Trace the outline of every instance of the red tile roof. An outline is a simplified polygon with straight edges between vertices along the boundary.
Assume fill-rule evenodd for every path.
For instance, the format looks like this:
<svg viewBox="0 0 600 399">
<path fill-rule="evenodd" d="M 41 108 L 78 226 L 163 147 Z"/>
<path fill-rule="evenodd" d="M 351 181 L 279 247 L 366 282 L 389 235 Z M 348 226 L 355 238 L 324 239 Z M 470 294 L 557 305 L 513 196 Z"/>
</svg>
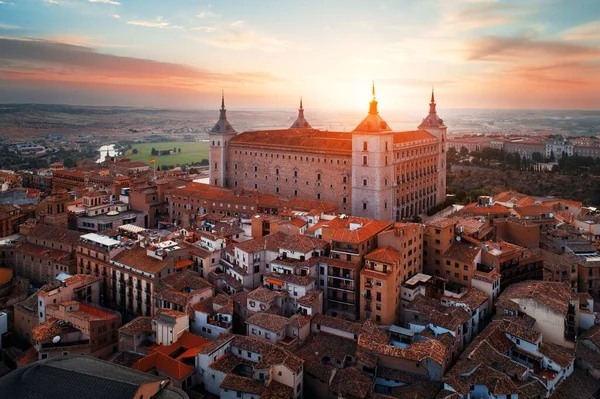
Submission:
<svg viewBox="0 0 600 399">
<path fill-rule="evenodd" d="M 195 372 L 195 368 L 170 357 L 159 352 L 156 351 L 139 360 L 132 366 L 133 369 L 145 372 L 149 372 L 153 369 L 160 370 L 161 372 L 166 374 L 171 378 L 175 380 L 182 380 Z"/>
</svg>

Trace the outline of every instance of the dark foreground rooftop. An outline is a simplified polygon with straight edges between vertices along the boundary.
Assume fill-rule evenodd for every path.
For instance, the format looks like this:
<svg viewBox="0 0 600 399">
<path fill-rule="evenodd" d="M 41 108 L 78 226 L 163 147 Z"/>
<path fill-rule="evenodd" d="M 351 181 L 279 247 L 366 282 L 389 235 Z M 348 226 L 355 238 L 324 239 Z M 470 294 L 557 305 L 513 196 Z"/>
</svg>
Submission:
<svg viewBox="0 0 600 399">
<path fill-rule="evenodd" d="M 102 360 L 86 356 L 65 356 L 36 362 L 25 367 L 17 369 L 0 378 L 0 396 L 4 398 L 37 399 L 69 399 L 96 398 L 129 399 L 138 396 L 140 390 L 144 391 L 144 396 L 159 399 L 189 399 L 188 395 L 180 389 L 172 387 L 169 380 L 110 363 Z"/>
</svg>

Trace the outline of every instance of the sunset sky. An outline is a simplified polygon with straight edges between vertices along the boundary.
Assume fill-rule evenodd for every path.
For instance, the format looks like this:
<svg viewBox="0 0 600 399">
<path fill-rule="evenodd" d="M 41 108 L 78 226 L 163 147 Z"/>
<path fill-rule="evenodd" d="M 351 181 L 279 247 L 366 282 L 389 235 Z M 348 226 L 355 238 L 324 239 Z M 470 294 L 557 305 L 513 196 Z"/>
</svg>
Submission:
<svg viewBox="0 0 600 399">
<path fill-rule="evenodd" d="M 306 108 L 331 109 L 368 109 L 372 79 L 376 84 L 380 109 L 426 109 L 432 85 L 442 108 L 503 108 L 600 109 L 600 0 L 520 0 L 516 1 L 456 0 L 383 0 L 361 1 L 224 0 L 218 1 L 166 0 L 0 0 L 0 103 L 23 102 L 199 108 L 218 108 L 221 90 L 225 90 L 229 108 L 295 108 L 301 95 Z"/>
</svg>

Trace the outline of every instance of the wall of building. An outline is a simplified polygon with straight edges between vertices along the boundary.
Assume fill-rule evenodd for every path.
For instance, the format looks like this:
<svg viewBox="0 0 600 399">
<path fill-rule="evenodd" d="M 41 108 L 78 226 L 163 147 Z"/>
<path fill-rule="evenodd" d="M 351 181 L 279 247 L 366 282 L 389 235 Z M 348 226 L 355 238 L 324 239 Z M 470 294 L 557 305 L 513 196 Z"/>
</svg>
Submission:
<svg viewBox="0 0 600 399">
<path fill-rule="evenodd" d="M 534 327 L 535 330 L 542 333 L 545 340 L 552 342 L 556 344 L 570 348 L 574 348 L 574 342 L 566 340 L 564 336 L 565 329 L 564 325 L 565 315 L 557 313 L 551 309 L 531 299 L 516 299 L 520 311 L 532 317 L 536 320 Z"/>
</svg>

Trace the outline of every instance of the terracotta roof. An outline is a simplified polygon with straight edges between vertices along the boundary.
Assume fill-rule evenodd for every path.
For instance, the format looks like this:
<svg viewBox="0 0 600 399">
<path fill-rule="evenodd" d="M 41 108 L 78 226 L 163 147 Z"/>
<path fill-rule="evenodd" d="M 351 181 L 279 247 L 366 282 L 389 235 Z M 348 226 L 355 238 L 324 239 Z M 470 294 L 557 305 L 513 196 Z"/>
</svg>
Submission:
<svg viewBox="0 0 600 399">
<path fill-rule="evenodd" d="M 33 346 L 32 346 L 23 353 L 17 360 L 17 367 L 23 367 L 27 365 L 38 361 L 39 359 L 39 355 L 35 347 Z"/>
<path fill-rule="evenodd" d="M 447 347 L 439 341 L 435 339 L 431 339 L 424 341 L 413 342 L 408 348 L 403 348 L 375 342 L 361 335 L 359 337 L 358 344 L 365 349 L 381 355 L 406 359 L 413 361 L 421 361 L 425 359 L 430 359 L 438 364 L 443 365 L 445 361 L 447 351 Z"/>
<path fill-rule="evenodd" d="M 389 264 L 394 264 L 402 259 L 402 254 L 394 248 L 388 246 L 383 248 L 378 248 L 372 251 L 365 255 L 365 259 L 368 260 Z"/>
<path fill-rule="evenodd" d="M 277 291 L 271 290 L 263 286 L 261 286 L 248 293 L 247 299 L 254 300 L 262 302 L 269 302 L 278 297 L 282 297 L 287 296 L 287 292 Z"/>
<path fill-rule="evenodd" d="M 323 326 L 354 334 L 359 334 L 361 330 L 361 326 L 360 323 L 355 322 L 340 318 L 321 314 L 318 313 L 313 316 L 312 323 Z"/>
<path fill-rule="evenodd" d="M 232 373 L 226 375 L 222 382 L 220 386 L 221 389 L 225 389 L 248 393 L 256 394 L 261 395 L 266 390 L 265 381 L 249 378 L 243 377 Z"/>
<path fill-rule="evenodd" d="M 68 262 L 71 258 L 71 253 L 57 249 L 50 248 L 35 244 L 27 242 L 24 243 L 21 243 L 16 246 L 16 252 L 21 253 L 40 258 L 45 259 L 53 260 L 59 262 Z"/>
<path fill-rule="evenodd" d="M 134 247 L 125 249 L 116 255 L 111 261 L 111 263 L 116 262 L 124 265 L 129 266 L 147 273 L 156 274 L 168 266 L 172 261 L 168 256 L 161 260 L 147 255 L 147 249 L 138 245 Z"/>
<path fill-rule="evenodd" d="M 306 236 L 298 234 L 293 234 L 285 237 L 282 243 L 280 243 L 280 249 L 286 249 L 291 250 L 302 253 L 306 253 L 313 250 L 318 249 L 323 249 L 329 246 L 327 242 L 319 239 Z"/>
<path fill-rule="evenodd" d="M 416 131 L 394 132 L 394 144 L 400 143 L 404 143 L 416 141 L 424 141 L 424 140 L 432 142 L 438 140 L 432 134 L 424 130 L 414 130 Z"/>
<path fill-rule="evenodd" d="M 443 229 L 452 226 L 456 225 L 456 221 L 452 219 L 448 218 L 441 218 L 433 221 L 429 221 L 425 222 L 426 226 L 430 226 L 436 228 Z"/>
<path fill-rule="evenodd" d="M 570 287 L 567 283 L 561 282 L 555 282 L 530 280 L 509 285 L 501 295 L 500 298 L 508 298 L 514 301 L 520 299 L 531 299 L 550 308 L 559 313 L 566 314 L 568 310 L 569 301 L 574 301 L 579 299 L 577 295 L 571 291 Z"/>
<path fill-rule="evenodd" d="M 356 217 L 342 218 L 337 218 L 327 222 L 321 226 L 325 230 L 329 230 L 330 234 L 329 236 L 332 241 L 348 243 L 361 243 L 375 236 L 380 232 L 386 229 L 392 225 L 392 222 Z M 356 228 L 351 228 L 351 224 L 359 226 Z"/>
<path fill-rule="evenodd" d="M 357 342 L 354 340 L 323 332 L 310 336 L 306 343 L 296 351 L 297 355 L 304 360 L 304 372 L 308 373 L 323 382 L 330 383 L 331 376 L 335 369 L 332 365 L 337 361 L 344 362 L 346 355 L 353 356 L 357 349 Z M 324 363 L 323 359 L 330 359 Z"/>
<path fill-rule="evenodd" d="M 259 354 L 261 357 L 255 367 L 259 369 L 266 369 L 279 364 L 283 364 L 295 373 L 299 372 L 303 363 L 299 357 L 288 351 L 278 346 L 257 338 L 235 335 L 231 344 L 233 346 L 245 350 Z"/>
<path fill-rule="evenodd" d="M 89 285 L 101 280 L 101 278 L 90 275 L 84 274 L 77 274 L 75 275 L 70 277 L 64 280 L 65 285 L 69 286 L 77 284 L 79 284 L 80 287 L 83 286 Z"/>
<path fill-rule="evenodd" d="M 54 337 L 58 335 L 62 332 L 62 328 L 59 324 L 60 320 L 50 317 L 46 321 L 32 328 L 32 336 L 34 340 L 39 341 L 43 341 Z"/>
<path fill-rule="evenodd" d="M 254 325 L 267 330 L 277 333 L 285 328 L 288 324 L 288 319 L 285 317 L 273 314 L 267 314 L 263 312 L 258 312 L 253 314 L 246 320 L 246 324 L 250 325 Z"/>
<path fill-rule="evenodd" d="M 540 346 L 539 349 L 540 352 L 562 368 L 566 368 L 574 361 L 575 357 L 572 350 L 548 341 L 543 341 Z"/>
<path fill-rule="evenodd" d="M 128 332 L 135 336 L 142 334 L 152 333 L 152 317 L 143 317 L 141 316 L 134 319 L 130 322 L 121 327 L 119 330 Z"/>
<path fill-rule="evenodd" d="M 338 397 L 366 398 L 369 393 L 371 392 L 373 384 L 373 378 L 366 373 L 357 369 L 355 366 L 342 369 L 338 369 L 331 381 L 329 389 L 338 395 Z"/>
<path fill-rule="evenodd" d="M 246 132 L 239 134 L 230 140 L 229 145 L 233 147 L 243 147 L 247 146 L 254 147 L 259 144 L 264 149 L 275 148 L 287 148 L 296 151 L 310 151 L 328 153 L 340 153 L 350 156 L 352 148 L 352 135 L 348 133 L 321 131 L 316 129 L 288 129 L 284 130 L 254 131 Z"/>
<path fill-rule="evenodd" d="M 172 273 L 160 279 L 156 285 L 154 296 L 157 298 L 169 301 L 183 307 L 188 305 L 191 299 L 208 291 L 214 292 L 214 287 L 209 282 L 202 278 L 198 272 L 186 269 L 176 273 Z"/>
<path fill-rule="evenodd" d="M 292 274 L 280 273 L 271 272 L 265 274 L 265 277 L 268 278 L 288 283 L 289 284 L 301 286 L 307 286 L 315 281 L 315 277 L 312 277 L 308 275 L 304 276 Z"/>
<path fill-rule="evenodd" d="M 253 253 L 264 250 L 269 250 L 273 252 L 278 252 L 281 246 L 285 241 L 288 237 L 284 233 L 278 232 L 263 237 L 250 240 L 239 243 L 235 243 L 232 248 L 238 248 L 243 251 L 247 253 Z"/>
<path fill-rule="evenodd" d="M 426 297 L 418 293 L 413 299 L 405 308 L 406 311 L 415 311 L 427 315 L 431 324 L 447 329 L 451 331 L 455 331 L 462 325 L 471 319 L 471 315 L 460 306 L 450 306 L 450 307 L 442 305 L 437 299 Z"/>
<path fill-rule="evenodd" d="M 542 205 L 536 204 L 532 204 L 526 206 L 520 207 L 516 207 L 515 210 L 518 215 L 522 217 L 537 217 L 543 214 L 548 215 L 554 211 L 550 208 Z"/>
<path fill-rule="evenodd" d="M 464 294 L 459 298 L 443 296 L 441 300 L 446 300 L 450 302 L 454 302 L 466 305 L 472 312 L 488 301 L 489 299 L 486 293 L 476 288 L 466 288 Z"/>
<path fill-rule="evenodd" d="M 453 242 L 450 248 L 445 252 L 444 256 L 450 258 L 451 260 L 469 264 L 473 264 L 478 255 L 481 251 L 481 248 L 472 244 L 463 242 Z"/>
<path fill-rule="evenodd" d="M 145 372 L 148 372 L 154 369 L 169 376 L 171 378 L 175 380 L 182 380 L 195 372 L 195 368 L 170 357 L 159 352 L 156 351 L 139 360 L 132 366 L 133 369 Z"/>
<path fill-rule="evenodd" d="M 84 233 L 53 226 L 39 224 L 31 229 L 27 235 L 30 242 L 32 238 L 34 239 L 43 240 L 47 240 L 55 242 L 60 242 L 69 245 L 76 245 L 81 237 Z"/>
</svg>

